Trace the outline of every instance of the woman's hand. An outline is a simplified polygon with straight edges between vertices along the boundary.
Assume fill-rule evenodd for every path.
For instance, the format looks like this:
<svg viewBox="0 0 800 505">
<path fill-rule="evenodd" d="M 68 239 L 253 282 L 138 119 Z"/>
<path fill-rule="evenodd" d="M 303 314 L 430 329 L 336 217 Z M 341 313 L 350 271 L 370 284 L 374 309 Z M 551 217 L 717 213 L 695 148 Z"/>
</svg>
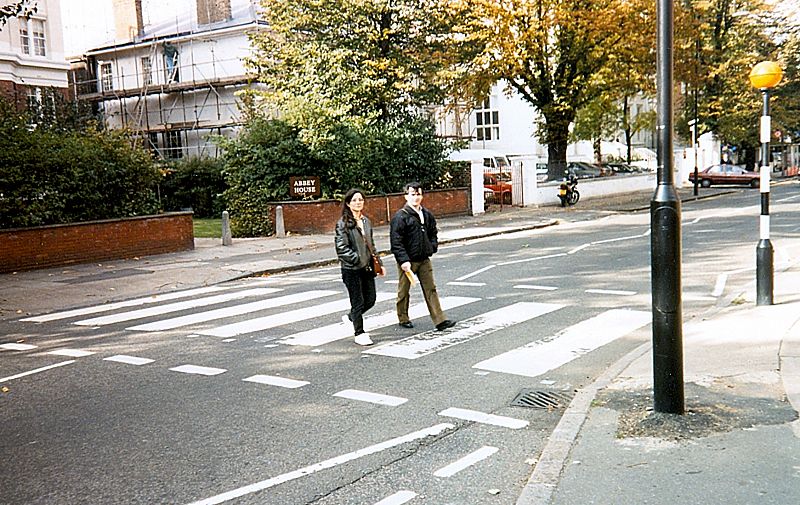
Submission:
<svg viewBox="0 0 800 505">
<path fill-rule="evenodd" d="M 380 276 L 386 276 L 387 273 L 386 268 L 385 266 L 381 266 L 381 271 L 377 274 Z"/>
</svg>

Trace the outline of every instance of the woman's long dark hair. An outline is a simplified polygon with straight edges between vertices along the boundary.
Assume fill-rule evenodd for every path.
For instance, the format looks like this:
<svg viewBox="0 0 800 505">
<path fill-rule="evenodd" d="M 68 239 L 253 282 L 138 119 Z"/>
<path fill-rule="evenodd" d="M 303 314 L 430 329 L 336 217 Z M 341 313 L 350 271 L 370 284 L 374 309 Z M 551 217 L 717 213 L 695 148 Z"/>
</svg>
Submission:
<svg viewBox="0 0 800 505">
<path fill-rule="evenodd" d="M 345 194 L 343 199 L 342 210 L 342 219 L 344 223 L 346 228 L 353 228 L 357 226 L 357 224 L 354 216 L 348 205 L 351 201 L 354 195 L 359 194 L 364 195 L 363 191 L 357 188 L 350 188 Z"/>
</svg>

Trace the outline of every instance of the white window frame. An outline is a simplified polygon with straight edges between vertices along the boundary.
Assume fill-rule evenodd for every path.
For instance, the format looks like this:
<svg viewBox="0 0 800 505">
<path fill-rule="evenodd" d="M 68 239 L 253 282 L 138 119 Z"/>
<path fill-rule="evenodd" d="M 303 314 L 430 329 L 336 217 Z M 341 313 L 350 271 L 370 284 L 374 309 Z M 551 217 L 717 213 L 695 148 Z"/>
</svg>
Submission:
<svg viewBox="0 0 800 505">
<path fill-rule="evenodd" d="M 112 91 L 114 89 L 113 84 L 113 72 L 112 65 L 110 62 L 108 62 L 99 64 L 100 84 L 100 92 Z"/>
<path fill-rule="evenodd" d="M 18 17 L 20 47 L 23 54 L 41 57 L 47 57 L 47 46 L 46 23 L 44 19 L 36 18 L 29 18 Z"/>
<path fill-rule="evenodd" d="M 150 56 L 142 56 L 140 60 L 142 71 L 142 86 L 148 86 L 153 84 L 152 77 L 152 61 Z"/>
<path fill-rule="evenodd" d="M 475 119 L 475 136 L 477 141 L 495 141 L 500 139 L 499 110 L 491 108 L 491 97 L 484 100 L 480 106 L 474 109 Z"/>
</svg>

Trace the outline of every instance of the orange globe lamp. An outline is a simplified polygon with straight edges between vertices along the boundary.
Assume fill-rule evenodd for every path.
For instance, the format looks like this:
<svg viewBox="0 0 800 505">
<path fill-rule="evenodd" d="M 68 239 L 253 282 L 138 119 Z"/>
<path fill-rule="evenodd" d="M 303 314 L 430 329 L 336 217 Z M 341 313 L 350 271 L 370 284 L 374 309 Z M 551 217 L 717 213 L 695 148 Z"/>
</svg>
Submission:
<svg viewBox="0 0 800 505">
<path fill-rule="evenodd" d="M 768 61 L 758 63 L 754 66 L 749 75 L 750 81 L 753 87 L 761 90 L 773 88 L 775 86 L 781 81 L 783 74 L 781 68 L 776 62 Z"/>
</svg>

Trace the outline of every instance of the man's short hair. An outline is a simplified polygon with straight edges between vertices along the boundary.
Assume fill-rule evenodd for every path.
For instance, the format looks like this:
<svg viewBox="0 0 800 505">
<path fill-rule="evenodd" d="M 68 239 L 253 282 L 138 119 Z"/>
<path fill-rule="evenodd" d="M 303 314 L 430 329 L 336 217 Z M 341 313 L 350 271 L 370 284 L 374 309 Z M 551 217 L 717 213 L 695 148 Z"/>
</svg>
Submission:
<svg viewBox="0 0 800 505">
<path fill-rule="evenodd" d="M 405 183 L 404 189 L 404 193 L 408 193 L 408 189 L 413 189 L 416 193 L 416 191 L 420 191 L 422 190 L 421 185 L 419 182 L 414 181 L 406 184 Z"/>
</svg>

